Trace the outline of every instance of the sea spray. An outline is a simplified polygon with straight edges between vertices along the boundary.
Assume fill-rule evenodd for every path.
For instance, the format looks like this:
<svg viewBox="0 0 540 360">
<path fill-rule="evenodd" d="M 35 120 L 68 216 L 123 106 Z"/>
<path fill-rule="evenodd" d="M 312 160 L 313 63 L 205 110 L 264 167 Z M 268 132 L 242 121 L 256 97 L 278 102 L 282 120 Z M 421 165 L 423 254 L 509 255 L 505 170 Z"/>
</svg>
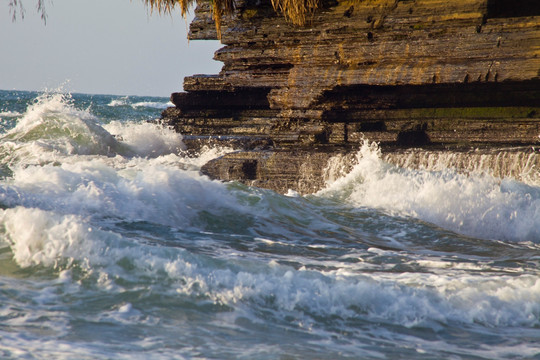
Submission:
<svg viewBox="0 0 540 360">
<path fill-rule="evenodd" d="M 205 148 L 200 154 L 184 153 L 180 134 L 145 122 L 149 115 L 157 119 L 160 110 L 109 105 L 122 97 L 78 94 L 57 102 L 54 117 L 48 110 L 34 120 L 63 119 L 69 129 L 87 121 L 99 128 L 86 127 L 87 138 L 101 134 L 121 146 L 110 152 L 61 147 L 59 139 L 70 142 L 71 134 L 23 139 L 0 138 L 2 149 L 25 147 L 26 154 L 1 158 L 11 169 L 0 181 L 0 358 L 174 359 L 195 358 L 250 359 L 301 358 L 334 359 L 535 358 L 540 352 L 540 276 L 540 248 L 534 231 L 538 226 L 537 204 L 539 187 L 533 183 L 496 177 L 484 172 L 464 172 L 445 167 L 434 169 L 396 166 L 388 162 L 375 144 L 367 143 L 351 162 L 336 162 L 328 188 L 317 195 L 300 196 L 292 191 L 287 196 L 233 182 L 212 181 L 198 172 L 203 163 L 231 149 Z M 22 114 L 14 120 L 28 120 L 36 104 L 32 100 L 28 109 L 0 108 Z M 169 100 L 131 97 L 124 99 L 129 105 L 147 101 L 166 104 Z M 54 107 L 57 98 L 50 96 L 41 105 Z M 25 136 L 23 123 L 13 134 Z M 35 96 L 23 93 L 16 96 L 31 99 Z"/>
<path fill-rule="evenodd" d="M 102 273 L 94 280 L 98 286 L 104 277 L 116 280 L 117 286 L 128 287 L 155 281 L 165 281 L 170 288 L 164 292 L 192 298 L 195 302 L 208 300 L 217 305 L 233 308 L 238 304 L 249 305 L 253 301 L 258 309 L 266 309 L 284 321 L 287 316 L 300 317 L 302 321 L 314 323 L 316 317 L 324 317 L 328 323 L 365 319 L 372 321 L 385 321 L 407 327 L 424 326 L 437 328 L 442 324 L 461 323 L 470 325 L 477 323 L 492 327 L 522 326 L 533 327 L 540 325 L 540 281 L 533 275 L 503 275 L 495 279 L 485 278 L 481 272 L 476 275 L 457 269 L 446 275 L 432 275 L 428 273 L 409 273 L 396 277 L 389 273 L 364 273 L 355 269 L 319 271 L 280 265 L 273 260 L 267 264 L 257 261 L 231 258 L 228 262 L 212 260 L 206 256 L 190 254 L 180 249 L 165 249 L 142 243 L 129 243 L 114 233 L 93 229 L 81 219 L 71 216 L 60 216 L 40 210 L 17 208 L 1 213 L 15 261 L 22 267 L 40 265 L 64 270 L 76 266 Z M 27 229 L 17 224 L 31 217 L 35 226 Z M 378 251 L 369 248 L 363 255 L 369 260 L 370 254 L 383 255 Z M 102 283 L 109 291 L 112 284 Z"/>
<path fill-rule="evenodd" d="M 158 124 L 146 122 L 144 123 L 124 123 L 117 121 L 113 121 L 103 127 L 108 131 L 122 140 L 121 141 L 129 146 L 133 150 L 136 155 L 146 157 L 156 157 L 169 154 L 178 154 L 183 151 L 185 147 L 182 141 L 182 136 Z"/>
<path fill-rule="evenodd" d="M 17 207 L 0 211 L 0 220 L 4 226 L 3 233 L 8 241 L 13 252 L 13 258 L 19 266 L 24 267 L 39 265 L 50 267 L 65 263 L 70 264 L 75 258 L 82 259 L 87 258 L 96 248 L 104 248 L 94 243 L 97 239 L 88 239 L 93 229 L 74 215 L 64 216 L 34 208 Z M 27 226 L 30 219 L 32 226 Z"/>
<path fill-rule="evenodd" d="M 100 155 L 111 156 L 119 152 L 125 151 L 115 138 L 100 126 L 97 119 L 86 110 L 75 109 L 69 96 L 62 94 L 44 94 L 39 96 L 18 121 L 15 127 L 7 131 L 0 140 L 0 155 L 6 163 L 13 165 L 18 162 L 25 164 L 40 164 L 53 162 L 65 155 Z"/>
<path fill-rule="evenodd" d="M 537 186 L 523 184 L 511 178 L 500 179 L 484 172 L 477 171 L 465 172 L 440 165 L 440 170 L 402 168 L 385 162 L 379 148 L 374 144 L 365 142 L 356 157 L 356 164 L 348 174 L 336 180 L 320 193 L 338 196 L 355 205 L 381 209 L 390 213 L 405 216 L 409 216 L 433 223 L 466 235 L 499 240 L 540 242 L 540 190 Z M 532 167 L 525 170 L 529 173 L 536 170 Z"/>
<path fill-rule="evenodd" d="M 183 157 L 182 135 L 154 123 L 144 122 L 122 122 L 115 120 L 103 124 L 88 110 L 79 110 L 70 96 L 63 94 L 42 94 L 28 108 L 15 127 L 8 131 L 0 140 L 0 146 L 4 154 L 3 162 L 9 167 L 9 179 L 0 191 L 0 201 L 5 206 L 19 206 L 46 209 L 57 209 L 64 213 L 81 214 L 85 216 L 130 216 L 153 219 L 159 222 L 185 224 L 186 206 L 186 196 L 198 196 L 198 202 L 208 193 L 208 185 L 204 191 L 198 181 L 209 183 L 208 179 L 198 176 L 198 165 L 202 159 L 208 159 L 230 150 L 204 148 L 198 158 Z M 192 189 L 185 192 L 174 190 L 175 185 L 178 189 Z"/>
<path fill-rule="evenodd" d="M 484 150 L 478 149 L 470 151 L 429 151 L 418 149 L 383 154 L 383 159 L 388 162 L 403 168 L 420 169 L 435 171 L 441 171 L 449 168 L 465 173 L 486 173 L 492 176 L 500 178 L 512 178 L 526 183 L 531 185 L 540 186 L 540 154 L 536 148 L 515 148 L 513 149 L 506 149 Z"/>
</svg>

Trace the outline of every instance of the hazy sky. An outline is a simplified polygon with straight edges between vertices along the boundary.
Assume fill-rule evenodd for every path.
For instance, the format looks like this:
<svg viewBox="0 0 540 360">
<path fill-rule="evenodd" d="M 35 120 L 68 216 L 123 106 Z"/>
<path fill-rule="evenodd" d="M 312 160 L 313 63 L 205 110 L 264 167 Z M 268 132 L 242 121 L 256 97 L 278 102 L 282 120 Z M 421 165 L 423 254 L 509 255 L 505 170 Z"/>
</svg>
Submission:
<svg viewBox="0 0 540 360">
<path fill-rule="evenodd" d="M 187 23 L 178 12 L 171 15 L 150 14 L 141 0 L 47 0 L 47 21 L 45 26 L 36 10 L 37 0 L 22 0 L 26 10 L 25 18 L 12 22 L 7 0 L 0 0 L 0 90 L 35 90 L 56 89 L 62 86 L 65 91 L 100 94 L 141 95 L 169 96 L 171 92 L 181 91 L 184 76 L 195 74 L 213 74 L 219 72 L 222 64 L 212 60 L 214 51 L 221 46 L 217 41 L 187 41 Z"/>
</svg>

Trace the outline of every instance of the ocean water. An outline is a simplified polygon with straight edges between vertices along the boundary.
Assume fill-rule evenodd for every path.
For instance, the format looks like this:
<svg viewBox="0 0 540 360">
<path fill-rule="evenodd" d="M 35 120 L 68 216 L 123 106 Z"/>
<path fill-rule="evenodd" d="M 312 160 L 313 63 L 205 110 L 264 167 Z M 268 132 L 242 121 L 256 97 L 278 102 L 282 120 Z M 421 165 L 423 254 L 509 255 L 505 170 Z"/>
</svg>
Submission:
<svg viewBox="0 0 540 360">
<path fill-rule="evenodd" d="M 376 144 L 366 142 L 355 156 L 355 165 L 349 173 L 328 181 L 327 188 L 314 195 L 282 194 L 237 184 L 212 181 L 198 172 L 204 162 L 232 150 L 210 147 L 191 157 L 185 153 L 181 135 L 147 121 L 158 118 L 169 99 L 94 95 L 0 91 L 0 359 L 540 359 L 540 187 L 538 169 L 527 167 L 528 178 L 499 178 L 482 171 L 463 172 L 439 165 L 414 169 L 387 163 Z"/>
</svg>

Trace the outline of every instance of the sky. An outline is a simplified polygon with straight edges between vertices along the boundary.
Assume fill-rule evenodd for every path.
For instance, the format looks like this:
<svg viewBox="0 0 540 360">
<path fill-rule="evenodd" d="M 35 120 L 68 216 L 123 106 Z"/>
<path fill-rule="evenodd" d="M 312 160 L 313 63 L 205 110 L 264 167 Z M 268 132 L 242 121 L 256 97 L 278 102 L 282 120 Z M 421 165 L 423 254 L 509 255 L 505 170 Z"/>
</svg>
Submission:
<svg viewBox="0 0 540 360">
<path fill-rule="evenodd" d="M 13 22 L 7 0 L 0 0 L 0 90 L 61 90 L 67 92 L 94 94 L 168 96 L 173 92 L 182 91 L 183 77 L 195 74 L 217 74 L 223 64 L 213 60 L 213 53 L 222 46 L 218 41 L 187 41 L 188 24 L 178 11 L 170 15 L 151 14 L 141 0 L 46 0 L 47 19 L 45 25 L 36 9 L 37 0 L 23 0 L 25 16 Z"/>
</svg>

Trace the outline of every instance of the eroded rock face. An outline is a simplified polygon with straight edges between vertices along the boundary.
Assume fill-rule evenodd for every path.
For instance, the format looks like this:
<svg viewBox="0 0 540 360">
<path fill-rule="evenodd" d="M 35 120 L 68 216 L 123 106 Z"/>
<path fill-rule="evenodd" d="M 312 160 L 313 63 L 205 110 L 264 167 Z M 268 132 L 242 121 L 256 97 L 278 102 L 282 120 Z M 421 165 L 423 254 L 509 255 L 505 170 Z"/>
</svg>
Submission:
<svg viewBox="0 0 540 360">
<path fill-rule="evenodd" d="M 184 79 L 184 92 L 172 94 L 171 100 L 176 106 L 163 112 L 163 120 L 184 135 L 187 145 L 194 149 L 203 144 L 223 143 L 245 151 L 227 155 L 206 165 L 202 170 L 214 178 L 237 180 L 283 192 L 290 188 L 305 193 L 315 191 L 323 185 L 320 174 L 330 156 L 354 151 L 365 139 L 379 142 L 385 152 L 411 147 L 446 149 L 450 151 L 467 150 L 472 147 L 531 146 L 538 144 L 540 132 L 540 2 L 528 0 L 459 0 L 449 1 L 427 0 L 387 0 L 324 2 L 324 8 L 315 14 L 308 27 L 296 27 L 274 12 L 269 1 L 238 1 L 234 14 L 223 21 L 221 42 L 226 45 L 214 55 L 225 64 L 218 76 L 197 75 Z M 199 1 L 190 30 L 190 39 L 216 39 L 216 34 L 208 3 Z"/>
</svg>

